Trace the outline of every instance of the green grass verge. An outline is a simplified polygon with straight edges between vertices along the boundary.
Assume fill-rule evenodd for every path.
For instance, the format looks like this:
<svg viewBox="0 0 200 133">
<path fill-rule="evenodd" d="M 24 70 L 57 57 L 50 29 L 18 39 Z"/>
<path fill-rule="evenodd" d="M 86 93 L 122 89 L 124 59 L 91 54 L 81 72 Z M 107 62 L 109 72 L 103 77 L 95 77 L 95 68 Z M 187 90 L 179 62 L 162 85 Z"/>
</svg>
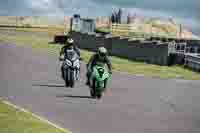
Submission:
<svg viewBox="0 0 200 133">
<path fill-rule="evenodd" d="M 106 27 L 98 27 L 96 30 L 104 32 L 111 32 L 110 28 Z"/>
<path fill-rule="evenodd" d="M 199 80 L 200 78 L 200 74 L 187 69 L 185 69 L 181 66 L 170 66 L 172 67 L 165 66 L 153 65 L 140 62 L 132 61 L 115 57 L 111 57 L 112 62 L 114 70 L 116 71 L 127 72 L 133 74 L 140 74 L 151 77 L 166 78 L 179 78 L 193 80 Z M 19 45 L 28 46 L 30 46 L 37 51 L 39 50 L 43 50 L 51 54 L 59 56 L 58 55 L 59 51 L 61 47 L 60 45 L 52 44 L 47 43 L 52 40 L 52 38 L 46 39 L 47 38 L 42 39 L 41 37 L 29 36 L 23 36 L 19 34 L 11 35 L 0 34 L 0 40 L 6 42 L 11 42 L 15 43 Z M 84 62 L 88 62 L 89 58 L 93 53 L 86 50 L 81 50 L 81 55 L 83 59 Z"/>
<path fill-rule="evenodd" d="M 53 127 L 37 119 L 30 114 L 22 112 L 12 107 L 5 104 L 0 101 L 0 133 L 64 133 L 64 131 L 62 131 L 59 129 Z"/>
</svg>

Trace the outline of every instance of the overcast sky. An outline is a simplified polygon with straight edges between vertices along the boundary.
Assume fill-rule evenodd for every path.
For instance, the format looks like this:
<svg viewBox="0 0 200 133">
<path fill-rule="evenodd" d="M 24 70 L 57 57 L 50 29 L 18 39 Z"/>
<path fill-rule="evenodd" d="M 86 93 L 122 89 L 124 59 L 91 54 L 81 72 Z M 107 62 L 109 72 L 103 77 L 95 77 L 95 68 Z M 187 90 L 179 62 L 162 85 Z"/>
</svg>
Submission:
<svg viewBox="0 0 200 133">
<path fill-rule="evenodd" d="M 24 15 L 55 16 L 63 16 L 63 12 L 66 15 L 72 15 L 75 13 L 79 13 L 83 16 L 93 17 L 98 16 L 107 16 L 111 14 L 112 8 L 121 7 L 131 12 L 154 17 L 161 16 L 167 17 L 171 16 L 171 17 L 175 18 L 186 26 L 190 26 L 194 31 L 200 31 L 200 24 L 199 26 L 200 18 L 200 0 L 0 0 L 0 15 Z"/>
</svg>

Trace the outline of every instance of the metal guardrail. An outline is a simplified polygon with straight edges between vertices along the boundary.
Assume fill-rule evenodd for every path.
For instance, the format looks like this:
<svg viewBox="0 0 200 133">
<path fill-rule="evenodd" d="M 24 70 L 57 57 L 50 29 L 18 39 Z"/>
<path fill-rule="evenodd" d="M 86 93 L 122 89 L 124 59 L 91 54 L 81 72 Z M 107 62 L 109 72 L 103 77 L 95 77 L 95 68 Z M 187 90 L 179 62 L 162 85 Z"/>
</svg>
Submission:
<svg viewBox="0 0 200 133">
<path fill-rule="evenodd" d="M 200 55 L 196 54 L 185 54 L 185 66 L 186 66 L 196 71 L 200 71 Z"/>
</svg>

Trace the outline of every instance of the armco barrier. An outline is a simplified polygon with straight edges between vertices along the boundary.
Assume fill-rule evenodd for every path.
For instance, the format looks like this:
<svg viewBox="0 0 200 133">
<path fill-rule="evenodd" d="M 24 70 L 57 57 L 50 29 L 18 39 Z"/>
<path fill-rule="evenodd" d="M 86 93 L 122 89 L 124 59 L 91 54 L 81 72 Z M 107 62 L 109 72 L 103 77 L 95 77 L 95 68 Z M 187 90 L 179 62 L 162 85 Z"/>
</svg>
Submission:
<svg viewBox="0 0 200 133">
<path fill-rule="evenodd" d="M 70 33 L 80 48 L 85 49 L 92 51 L 96 51 L 99 46 L 103 46 L 107 48 L 110 54 L 111 55 L 115 56 L 129 59 L 134 60 L 139 60 L 144 61 L 150 63 L 162 65 L 167 65 L 168 63 L 168 43 L 158 44 L 156 44 L 152 42 L 144 42 L 130 41 L 126 38 L 124 39 L 120 39 L 120 37 L 109 37 L 107 38 L 103 36 L 92 35 L 84 34 L 76 32 L 72 32 Z"/>
<path fill-rule="evenodd" d="M 196 54 L 185 54 L 185 66 L 186 66 L 194 70 L 195 71 L 196 71 L 200 72 L 200 55 Z"/>
</svg>

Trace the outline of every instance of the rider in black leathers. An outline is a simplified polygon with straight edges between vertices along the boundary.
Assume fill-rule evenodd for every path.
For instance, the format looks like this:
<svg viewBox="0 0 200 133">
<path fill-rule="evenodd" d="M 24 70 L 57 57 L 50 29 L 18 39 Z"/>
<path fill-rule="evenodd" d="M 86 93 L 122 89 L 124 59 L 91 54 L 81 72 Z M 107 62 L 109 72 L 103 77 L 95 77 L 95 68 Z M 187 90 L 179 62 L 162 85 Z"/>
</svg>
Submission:
<svg viewBox="0 0 200 133">
<path fill-rule="evenodd" d="M 72 38 L 68 38 L 65 45 L 61 48 L 60 55 L 60 59 L 62 55 L 64 55 L 64 59 L 67 54 L 67 50 L 74 49 L 80 58 L 80 51 L 78 47 L 74 44 L 74 40 Z M 61 75 L 64 80 L 64 77 L 63 64 L 61 67 Z"/>
</svg>

